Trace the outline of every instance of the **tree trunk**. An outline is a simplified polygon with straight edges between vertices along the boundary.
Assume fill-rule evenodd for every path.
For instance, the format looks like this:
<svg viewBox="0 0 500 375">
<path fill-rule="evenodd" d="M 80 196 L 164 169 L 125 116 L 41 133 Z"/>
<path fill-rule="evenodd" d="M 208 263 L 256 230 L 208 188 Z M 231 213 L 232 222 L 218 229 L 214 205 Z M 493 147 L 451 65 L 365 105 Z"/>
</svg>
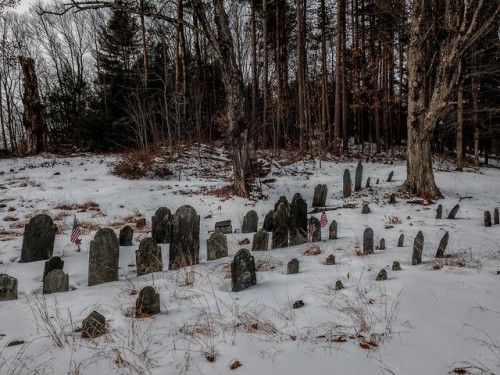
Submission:
<svg viewBox="0 0 500 375">
<path fill-rule="evenodd" d="M 336 48 L 336 60 L 335 83 L 335 120 L 334 129 L 333 152 L 336 156 L 340 156 L 340 137 L 342 102 L 342 62 L 343 58 L 342 39 L 342 29 L 345 25 L 345 16 L 343 13 L 345 0 L 339 0 L 337 4 L 338 8 L 337 13 L 337 25 Z"/>
<path fill-rule="evenodd" d="M 459 84 L 457 92 L 457 114 L 456 137 L 456 171 L 463 171 L 464 166 L 463 143 L 463 128 L 464 120 L 463 103 L 464 105 L 463 98 L 463 85 Z"/>
</svg>

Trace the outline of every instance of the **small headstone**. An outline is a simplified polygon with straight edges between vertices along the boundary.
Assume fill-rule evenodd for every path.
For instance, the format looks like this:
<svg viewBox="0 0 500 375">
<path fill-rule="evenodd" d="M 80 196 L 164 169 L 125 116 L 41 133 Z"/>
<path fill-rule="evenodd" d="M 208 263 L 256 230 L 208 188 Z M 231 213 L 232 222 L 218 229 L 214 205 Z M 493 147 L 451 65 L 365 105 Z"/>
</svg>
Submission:
<svg viewBox="0 0 500 375">
<path fill-rule="evenodd" d="M 62 257 L 55 256 L 46 261 L 44 265 L 44 269 L 42 279 L 43 280 L 48 273 L 53 270 L 58 269 L 62 270 L 64 265 L 64 261 L 60 258 Z"/>
<path fill-rule="evenodd" d="M 436 210 L 436 219 L 442 219 L 442 214 L 443 208 L 441 204 L 439 204 Z"/>
<path fill-rule="evenodd" d="M 325 207 L 326 205 L 326 201 L 328 189 L 326 184 L 318 184 L 315 188 L 314 194 L 313 197 L 312 207 Z"/>
<path fill-rule="evenodd" d="M 265 216 L 264 222 L 263 225 L 263 229 L 269 232 L 272 232 L 273 230 L 273 222 L 274 210 L 270 210 Z"/>
<path fill-rule="evenodd" d="M 337 239 L 338 237 L 338 226 L 336 221 L 334 220 L 333 219 L 329 227 L 329 239 L 332 240 Z"/>
<path fill-rule="evenodd" d="M 343 283 L 339 280 L 337 280 L 335 284 L 335 290 L 338 291 L 344 289 Z"/>
<path fill-rule="evenodd" d="M 88 277 L 88 282 L 89 286 L 110 282 L 118 280 L 119 254 L 119 241 L 114 231 L 109 228 L 104 228 L 98 230 L 94 238 L 90 243 Z"/>
<path fill-rule="evenodd" d="M 333 254 L 329 254 L 331 255 L 328 255 L 325 261 L 325 265 L 335 265 L 335 256 Z"/>
<path fill-rule="evenodd" d="M 258 230 L 255 234 L 253 240 L 252 251 L 265 251 L 268 249 L 269 235 L 269 234 L 265 228 Z"/>
<path fill-rule="evenodd" d="M 299 300 L 295 301 L 292 305 L 292 308 L 295 309 L 296 309 L 300 308 L 304 306 L 304 304 L 303 300 Z"/>
<path fill-rule="evenodd" d="M 422 261 L 422 254 L 423 250 L 424 238 L 422 231 L 419 231 L 414 241 L 413 251 L 412 256 L 412 265 L 417 265 L 421 263 Z"/>
<path fill-rule="evenodd" d="M 289 223 L 289 218 L 288 207 L 285 203 L 281 203 L 278 208 L 274 213 L 273 222 L 272 245 L 272 249 L 288 247 Z"/>
<path fill-rule="evenodd" d="M 153 238 L 146 238 L 141 241 L 139 245 L 139 249 L 135 251 L 136 259 L 136 264 L 137 276 L 145 275 L 150 273 L 162 271 L 163 267 L 162 258 L 162 253 L 161 248 Z"/>
<path fill-rule="evenodd" d="M 449 233 L 447 230 L 446 232 L 440 241 L 437 251 L 435 255 L 436 258 L 440 258 L 444 257 L 444 254 L 448 243 L 449 237 Z"/>
<path fill-rule="evenodd" d="M 299 262 L 298 260 L 294 258 L 287 264 L 287 274 L 295 274 L 299 273 Z"/>
<path fill-rule="evenodd" d="M 355 175 L 355 185 L 354 189 L 356 192 L 361 190 L 362 180 L 363 167 L 361 161 L 362 160 L 359 160 L 356 168 Z"/>
<path fill-rule="evenodd" d="M 145 315 L 152 315 L 160 313 L 160 299 L 159 295 L 152 286 L 147 286 L 140 290 L 138 297 L 136 301 L 136 317 L 142 317 Z"/>
<path fill-rule="evenodd" d="M 399 271 L 403 270 L 401 268 L 400 262 L 396 261 L 394 261 L 392 266 L 392 270 L 395 271 Z"/>
<path fill-rule="evenodd" d="M 244 233 L 253 233 L 257 231 L 258 225 L 258 216 L 256 211 L 254 210 L 250 210 L 244 217 L 241 232 Z"/>
<path fill-rule="evenodd" d="M 379 281 L 387 280 L 387 271 L 385 269 L 381 269 L 377 275 L 376 280 Z"/>
<path fill-rule="evenodd" d="M 365 202 L 363 203 L 362 212 L 360 213 L 365 214 L 369 214 L 371 211 L 369 207 L 369 203 Z"/>
<path fill-rule="evenodd" d="M 379 244 L 379 250 L 386 250 L 385 239 L 383 238 L 381 238 Z"/>
<path fill-rule="evenodd" d="M 371 178 L 369 177 L 368 176 L 365 187 L 368 188 L 372 187 L 371 186 Z"/>
<path fill-rule="evenodd" d="M 104 316 L 94 310 L 88 317 L 83 320 L 81 332 L 82 332 L 82 337 L 92 339 L 98 337 L 106 332 L 106 321 Z"/>
<path fill-rule="evenodd" d="M 207 261 L 215 260 L 219 259 L 228 255 L 227 236 L 219 231 L 215 231 L 207 240 Z"/>
<path fill-rule="evenodd" d="M 378 185 L 380 181 L 381 180 L 377 179 L 376 184 Z"/>
<path fill-rule="evenodd" d="M 224 234 L 231 234 L 232 232 L 232 227 L 231 220 L 223 220 L 225 221 L 216 222 L 215 225 L 215 231 L 218 231 Z"/>
<path fill-rule="evenodd" d="M 400 247 L 403 247 L 404 245 L 404 234 L 401 234 L 398 240 L 398 245 L 396 246 Z"/>
<path fill-rule="evenodd" d="M 293 197 L 292 201 L 290 205 L 289 217 L 290 229 L 290 246 L 299 245 L 307 242 L 307 204 L 299 193 L 296 193 Z"/>
<path fill-rule="evenodd" d="M 185 205 L 180 207 L 172 218 L 171 238 L 169 256 L 169 269 L 176 269 L 192 265 L 198 264 L 199 258 L 200 218 L 195 209 L 189 205 Z"/>
<path fill-rule="evenodd" d="M 247 249 L 240 249 L 236 254 L 231 265 L 231 283 L 233 292 L 237 292 L 248 288 L 256 284 L 255 262 L 254 258 Z"/>
<path fill-rule="evenodd" d="M 343 198 L 347 198 L 347 197 L 351 196 L 352 186 L 350 173 L 348 169 L 345 169 L 343 177 Z"/>
<path fill-rule="evenodd" d="M 392 171 L 391 171 L 388 177 L 387 182 L 392 182 L 393 176 L 394 176 L 394 172 Z"/>
<path fill-rule="evenodd" d="M 18 283 L 17 279 L 13 277 L 6 274 L 0 274 L 0 301 L 14 300 L 18 298 Z"/>
<path fill-rule="evenodd" d="M 448 216 L 448 219 L 455 219 L 457 213 L 459 209 L 459 205 L 457 205 L 459 204 L 455 205 L 451 211 Z"/>
<path fill-rule="evenodd" d="M 491 215 L 490 211 L 485 211 L 484 214 L 484 226 L 487 227 L 491 227 L 492 225 L 491 219 Z"/>
<path fill-rule="evenodd" d="M 170 243 L 171 216 L 172 218 L 171 210 L 165 207 L 159 207 L 156 211 L 151 221 L 151 226 L 152 232 L 151 237 L 155 240 L 157 244 Z"/>
<path fill-rule="evenodd" d="M 395 196 L 395 194 L 393 193 L 390 195 L 389 204 L 396 204 L 397 202 Z"/>
<path fill-rule="evenodd" d="M 498 208 L 494 208 L 494 225 L 496 225 L 500 224 L 499 210 Z"/>
<path fill-rule="evenodd" d="M 363 254 L 373 254 L 374 250 L 374 240 L 373 238 L 374 234 L 372 228 L 369 227 L 365 229 L 363 236 Z"/>
<path fill-rule="evenodd" d="M 43 280 L 43 294 L 48 294 L 61 292 L 65 292 L 69 291 L 69 274 L 64 273 L 62 269 L 54 269 L 45 276 Z"/>
<path fill-rule="evenodd" d="M 286 197 L 284 196 L 280 196 L 280 197 L 276 203 L 275 202 L 274 212 L 276 212 L 281 203 L 285 204 L 287 211 L 289 210 L 289 203 Z"/>
<path fill-rule="evenodd" d="M 315 230 L 313 236 L 314 237 L 310 240 L 313 242 L 320 242 L 321 240 L 321 227 L 319 219 L 313 216 L 311 216 L 309 220 L 309 225 L 314 225 Z"/>
<path fill-rule="evenodd" d="M 134 231 L 131 226 L 127 225 L 126 225 L 120 230 L 119 235 L 119 242 L 120 246 L 132 246 L 132 243 Z"/>
<path fill-rule="evenodd" d="M 55 238 L 57 227 L 53 222 L 52 218 L 45 214 L 40 214 L 33 217 L 25 227 L 22 246 L 20 262 L 31 262 L 49 259 L 53 253 Z"/>
</svg>

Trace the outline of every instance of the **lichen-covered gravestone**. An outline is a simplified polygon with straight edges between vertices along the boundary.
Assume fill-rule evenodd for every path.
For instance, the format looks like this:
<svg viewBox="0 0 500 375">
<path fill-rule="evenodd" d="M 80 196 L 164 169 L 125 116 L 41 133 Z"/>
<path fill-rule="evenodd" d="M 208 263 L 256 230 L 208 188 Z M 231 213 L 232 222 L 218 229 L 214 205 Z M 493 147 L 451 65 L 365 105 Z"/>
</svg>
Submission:
<svg viewBox="0 0 500 375">
<path fill-rule="evenodd" d="M 231 283 L 233 292 L 237 292 L 248 288 L 256 284 L 256 279 L 255 262 L 254 258 L 247 249 L 240 249 L 235 255 L 232 263 L 231 264 Z"/>
<path fill-rule="evenodd" d="M 172 215 L 170 209 L 163 207 L 159 207 L 152 218 L 152 238 L 159 244 L 165 243 L 169 243 L 170 239 L 171 217 Z"/>
<path fill-rule="evenodd" d="M 377 275 L 376 280 L 379 281 L 387 280 L 387 271 L 385 269 L 381 269 Z"/>
<path fill-rule="evenodd" d="M 343 177 L 343 197 L 346 198 L 350 196 L 351 196 L 352 189 L 352 185 L 350 173 L 348 169 L 345 169 Z"/>
<path fill-rule="evenodd" d="M 94 238 L 90 243 L 88 277 L 88 282 L 89 286 L 110 282 L 118 280 L 119 254 L 119 241 L 114 231 L 109 228 L 104 228 L 97 231 Z"/>
<path fill-rule="evenodd" d="M 58 269 L 62 270 L 64 265 L 64 261 L 60 258 L 62 257 L 55 256 L 46 261 L 44 265 L 44 269 L 42 279 L 43 280 L 48 273 L 53 270 Z"/>
<path fill-rule="evenodd" d="M 199 246 L 200 224 L 200 218 L 197 214 L 194 208 L 188 205 L 184 205 L 178 209 L 172 219 L 172 231 L 169 258 L 169 269 L 175 269 L 191 265 L 199 264 Z"/>
<path fill-rule="evenodd" d="M 290 205 L 290 215 L 289 219 L 290 225 L 290 246 L 299 245 L 307 242 L 307 204 L 299 193 L 296 193 L 294 196 Z"/>
<path fill-rule="evenodd" d="M 331 255 L 328 255 L 325 261 L 325 265 L 334 265 L 336 264 L 336 260 L 334 255 L 333 254 L 329 254 Z"/>
<path fill-rule="evenodd" d="M 153 238 L 145 238 L 140 242 L 139 249 L 135 251 L 136 259 L 136 264 L 137 276 L 145 275 L 150 273 L 162 271 L 163 267 L 162 258 L 162 253 L 161 248 Z"/>
<path fill-rule="evenodd" d="M 84 338 L 88 338 L 92 339 L 98 337 L 106 332 L 106 322 L 105 317 L 101 314 L 95 311 L 93 311 L 90 315 L 85 318 L 82 323 L 82 327 L 81 331 Z"/>
<path fill-rule="evenodd" d="M 455 218 L 460 206 L 458 205 L 459 204 L 455 205 L 451 211 L 448 216 L 448 219 L 455 219 Z"/>
<path fill-rule="evenodd" d="M 363 167 L 361 161 L 362 160 L 359 160 L 356 168 L 355 175 L 355 184 L 354 191 L 356 191 L 356 192 L 361 190 L 362 181 Z"/>
<path fill-rule="evenodd" d="M 263 229 L 269 232 L 272 232 L 273 230 L 273 224 L 274 210 L 270 210 L 265 216 L 264 222 L 263 225 Z"/>
<path fill-rule="evenodd" d="M 436 258 L 440 258 L 444 257 L 444 255 L 449 239 L 449 233 L 447 230 L 446 232 L 440 241 L 437 251 L 435 255 Z"/>
<path fill-rule="evenodd" d="M 258 216 L 256 211 L 254 210 L 250 210 L 244 217 L 241 232 L 244 233 L 252 233 L 257 231 L 258 223 Z"/>
<path fill-rule="evenodd" d="M 257 231 L 254 236 L 253 241 L 252 247 L 252 251 L 264 251 L 268 250 L 269 234 L 264 228 Z"/>
<path fill-rule="evenodd" d="M 136 317 L 142 317 L 146 314 L 148 315 L 152 315 L 160 313 L 160 299 L 159 295 L 152 286 L 147 286 L 140 290 L 138 297 L 136 301 Z"/>
<path fill-rule="evenodd" d="M 412 265 L 417 265 L 421 263 L 422 261 L 423 246 L 424 242 L 424 237 L 422 231 L 419 231 L 414 241 L 413 251 L 412 256 Z"/>
<path fill-rule="evenodd" d="M 128 225 L 126 225 L 120 230 L 119 235 L 119 242 L 120 246 L 132 246 L 133 237 L 134 231 L 132 227 Z"/>
<path fill-rule="evenodd" d="M 69 291 L 69 275 L 65 273 L 62 269 L 54 269 L 45 276 L 43 280 L 43 294 L 48 294 L 61 292 L 65 292 Z"/>
<path fill-rule="evenodd" d="M 329 239 L 332 240 L 337 239 L 338 237 L 338 225 L 336 221 L 334 220 L 333 219 L 329 227 Z"/>
<path fill-rule="evenodd" d="M 396 261 L 394 261 L 392 266 L 392 270 L 395 271 L 399 271 L 403 270 L 401 268 L 400 262 Z"/>
<path fill-rule="evenodd" d="M 288 247 L 289 223 L 289 217 L 288 206 L 282 202 L 274 213 L 273 222 L 272 245 L 272 249 Z"/>
<path fill-rule="evenodd" d="M 490 211 L 485 211 L 484 216 L 484 226 L 486 227 L 490 227 L 492 226 L 491 215 Z"/>
<path fill-rule="evenodd" d="M 309 224 L 310 226 L 313 225 L 315 229 L 311 241 L 314 242 L 320 242 L 321 240 L 321 227 L 319 219 L 313 216 L 311 216 L 309 220 Z"/>
<path fill-rule="evenodd" d="M 287 211 L 289 211 L 289 203 L 286 197 L 284 196 L 280 196 L 280 197 L 276 203 L 275 204 L 274 211 L 275 213 L 278 209 L 281 203 L 285 204 Z"/>
<path fill-rule="evenodd" d="M 18 298 L 18 293 L 17 286 L 18 288 L 18 283 L 17 279 L 13 277 L 6 274 L 0 274 L 0 301 L 14 300 Z"/>
<path fill-rule="evenodd" d="M 374 236 L 373 229 L 369 227 L 365 229 L 363 236 L 363 254 L 373 254 L 374 250 Z"/>
<path fill-rule="evenodd" d="M 55 238 L 57 227 L 53 222 L 52 218 L 45 214 L 40 214 L 35 216 L 25 225 L 20 262 L 31 262 L 49 259 L 52 255 L 54 247 Z"/>
<path fill-rule="evenodd" d="M 401 234 L 398 240 L 398 245 L 396 246 L 400 247 L 403 247 L 404 245 L 404 234 Z"/>
<path fill-rule="evenodd" d="M 315 188 L 315 189 L 313 197 L 312 207 L 325 207 L 328 189 L 326 184 L 318 184 Z"/>
<path fill-rule="evenodd" d="M 219 231 L 215 231 L 207 240 L 207 261 L 215 260 L 219 259 L 228 255 L 227 236 Z"/>
<path fill-rule="evenodd" d="M 287 274 L 295 274 L 299 273 L 299 262 L 298 260 L 294 258 L 287 264 Z"/>
<path fill-rule="evenodd" d="M 442 219 L 442 214 L 443 208 L 441 204 L 439 204 L 436 210 L 436 219 Z"/>
<path fill-rule="evenodd" d="M 360 213 L 365 214 L 369 214 L 371 211 L 369 207 L 369 203 L 365 202 L 363 203 L 362 212 Z"/>
</svg>

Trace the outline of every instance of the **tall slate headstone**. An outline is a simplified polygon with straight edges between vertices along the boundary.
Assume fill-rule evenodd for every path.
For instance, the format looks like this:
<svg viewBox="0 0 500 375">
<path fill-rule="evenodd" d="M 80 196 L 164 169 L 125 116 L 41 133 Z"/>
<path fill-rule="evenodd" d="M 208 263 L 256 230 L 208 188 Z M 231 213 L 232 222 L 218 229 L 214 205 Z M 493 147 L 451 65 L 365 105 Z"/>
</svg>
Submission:
<svg viewBox="0 0 500 375">
<path fill-rule="evenodd" d="M 356 192 L 361 190 L 362 182 L 363 167 L 361 161 L 362 160 L 359 160 L 356 168 L 355 175 L 355 184 L 354 191 L 356 191 Z"/>
<path fill-rule="evenodd" d="M 444 257 L 444 255 L 449 239 L 449 233 L 447 230 L 446 232 L 440 241 L 437 251 L 435 255 L 436 258 L 440 258 Z"/>
<path fill-rule="evenodd" d="M 136 317 L 142 317 L 146 314 L 148 315 L 152 315 L 160 313 L 160 299 L 159 295 L 152 286 L 147 286 L 140 290 L 138 297 L 136 301 Z"/>
<path fill-rule="evenodd" d="M 499 208 L 498 210 L 497 206 L 495 209 L 494 207 L 494 225 L 496 225 L 500 224 Z"/>
<path fill-rule="evenodd" d="M 412 257 L 412 265 L 417 265 L 421 263 L 422 261 L 423 246 L 424 242 L 424 237 L 422 231 L 419 231 L 414 241 Z"/>
<path fill-rule="evenodd" d="M 279 248 L 283 248 L 288 246 L 289 227 L 289 213 L 288 207 L 285 203 L 281 203 L 275 212 L 273 218 L 272 248 L 273 249 Z"/>
<path fill-rule="evenodd" d="M 119 235 L 119 242 L 120 246 L 132 246 L 133 236 L 134 232 L 133 228 L 129 225 L 126 225 L 120 230 Z"/>
<path fill-rule="evenodd" d="M 253 233 L 257 231 L 258 223 L 258 216 L 256 211 L 254 210 L 250 210 L 244 217 L 241 232 L 244 233 Z"/>
<path fill-rule="evenodd" d="M 491 215 L 490 211 L 485 211 L 484 214 L 484 226 L 487 227 L 491 227 L 492 225 Z"/>
<path fill-rule="evenodd" d="M 347 198 L 347 197 L 351 196 L 352 188 L 351 178 L 350 173 L 348 169 L 345 169 L 343 177 L 343 198 Z"/>
<path fill-rule="evenodd" d="M 110 282 L 118 280 L 119 254 L 119 241 L 114 231 L 109 228 L 104 228 L 98 230 L 94 238 L 90 243 L 88 275 L 88 282 L 89 286 Z"/>
<path fill-rule="evenodd" d="M 458 205 L 459 204 L 455 205 L 451 211 L 448 216 L 448 219 L 455 219 L 455 218 L 460 206 Z"/>
<path fill-rule="evenodd" d="M 334 220 L 333 219 L 329 227 L 329 239 L 332 240 L 337 239 L 338 237 L 338 225 L 336 221 Z"/>
<path fill-rule="evenodd" d="M 269 233 L 263 228 L 256 232 L 253 239 L 252 250 L 253 251 L 266 251 L 268 248 L 269 237 Z"/>
<path fill-rule="evenodd" d="M 219 231 L 215 231 L 207 240 L 207 261 L 215 260 L 219 259 L 228 255 L 227 236 Z"/>
<path fill-rule="evenodd" d="M 13 277 L 6 274 L 0 274 L 0 301 L 14 300 L 18 298 L 18 283 L 17 279 Z"/>
<path fill-rule="evenodd" d="M 388 182 L 392 182 L 393 180 L 392 181 L 394 174 L 394 173 L 392 170 L 389 174 L 387 181 Z"/>
<path fill-rule="evenodd" d="M 232 292 L 237 292 L 248 288 L 256 284 L 256 279 L 255 262 L 254 258 L 247 249 L 240 249 L 235 255 L 232 263 L 231 264 L 231 280 Z"/>
<path fill-rule="evenodd" d="M 302 244 L 307 242 L 307 204 L 299 193 L 296 193 L 293 197 L 292 201 L 290 205 L 290 215 L 289 219 L 290 225 L 290 245 L 292 246 Z"/>
<path fill-rule="evenodd" d="M 312 240 L 312 242 L 320 242 L 321 240 L 321 227 L 319 219 L 318 219 L 312 215 L 309 220 L 309 225 L 313 225 L 315 229 L 314 232 Z"/>
<path fill-rule="evenodd" d="M 54 293 L 65 292 L 69 291 L 69 275 L 65 273 L 62 269 L 54 269 L 47 274 L 43 280 L 43 294 L 49 294 Z"/>
<path fill-rule="evenodd" d="M 171 239 L 170 243 L 169 262 L 169 269 L 175 269 L 191 265 L 198 264 L 199 260 L 199 246 L 200 224 L 200 218 L 197 214 L 194 208 L 188 205 L 184 205 L 178 209 L 172 219 Z"/>
<path fill-rule="evenodd" d="M 57 227 L 53 222 L 52 218 L 45 214 L 38 214 L 31 219 L 28 224 L 25 225 L 20 262 L 31 262 L 49 259 L 53 253 L 55 238 Z"/>
<path fill-rule="evenodd" d="M 363 254 L 373 254 L 374 250 L 374 236 L 373 229 L 369 227 L 367 228 L 366 228 L 363 234 Z"/>
<path fill-rule="evenodd" d="M 273 230 L 273 224 L 274 210 L 270 210 L 265 216 L 264 222 L 263 225 L 263 229 L 269 232 L 272 232 Z"/>
<path fill-rule="evenodd" d="M 436 219 L 442 219 L 442 214 L 443 208 L 441 204 L 439 204 L 436 210 Z"/>
<path fill-rule="evenodd" d="M 136 264 L 137 276 L 139 276 L 155 272 L 159 272 L 163 270 L 162 253 L 161 248 L 153 238 L 146 238 L 141 241 L 139 245 L 139 249 L 135 251 L 136 259 Z"/>
<path fill-rule="evenodd" d="M 42 279 L 43 280 L 48 273 L 53 270 L 58 269 L 62 270 L 64 265 L 64 261 L 60 258 L 62 257 L 55 256 L 46 261 L 44 265 L 44 269 Z"/>
<path fill-rule="evenodd" d="M 326 184 L 318 184 L 315 188 L 315 189 L 313 197 L 312 207 L 325 207 L 328 189 Z"/>
<path fill-rule="evenodd" d="M 403 247 L 404 245 L 404 234 L 401 234 L 398 240 L 398 245 L 396 246 L 400 247 Z"/>
<path fill-rule="evenodd" d="M 170 209 L 163 207 L 159 207 L 152 218 L 152 238 L 159 244 L 165 243 L 169 243 L 170 239 L 171 219 L 172 215 Z"/>
</svg>

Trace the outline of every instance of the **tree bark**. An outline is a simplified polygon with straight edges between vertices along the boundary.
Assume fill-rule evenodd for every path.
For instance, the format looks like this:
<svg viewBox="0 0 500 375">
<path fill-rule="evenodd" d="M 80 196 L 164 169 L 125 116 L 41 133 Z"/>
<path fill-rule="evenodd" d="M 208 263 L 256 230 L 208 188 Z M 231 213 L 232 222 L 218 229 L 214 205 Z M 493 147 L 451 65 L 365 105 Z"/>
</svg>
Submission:
<svg viewBox="0 0 500 375">
<path fill-rule="evenodd" d="M 456 171 L 463 171 L 464 166 L 463 143 L 463 130 L 464 118 L 463 103 L 464 105 L 463 98 L 463 85 L 459 83 L 457 94 L 457 114 L 456 137 Z"/>
</svg>

